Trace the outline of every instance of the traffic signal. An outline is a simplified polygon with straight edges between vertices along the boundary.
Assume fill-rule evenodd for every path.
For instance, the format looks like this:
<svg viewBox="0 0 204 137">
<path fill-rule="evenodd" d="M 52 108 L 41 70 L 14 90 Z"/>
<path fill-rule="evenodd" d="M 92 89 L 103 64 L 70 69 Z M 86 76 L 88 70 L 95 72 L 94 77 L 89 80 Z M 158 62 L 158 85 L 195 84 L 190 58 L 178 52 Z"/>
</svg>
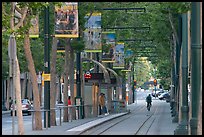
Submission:
<svg viewBox="0 0 204 137">
<path fill-rule="evenodd" d="M 137 83 L 136 80 L 134 80 L 134 85 L 133 83 L 135 90 L 136 88 Z"/>
<path fill-rule="evenodd" d="M 157 80 L 155 78 L 154 80 L 153 83 L 154 81 L 154 86 L 157 86 Z"/>
</svg>

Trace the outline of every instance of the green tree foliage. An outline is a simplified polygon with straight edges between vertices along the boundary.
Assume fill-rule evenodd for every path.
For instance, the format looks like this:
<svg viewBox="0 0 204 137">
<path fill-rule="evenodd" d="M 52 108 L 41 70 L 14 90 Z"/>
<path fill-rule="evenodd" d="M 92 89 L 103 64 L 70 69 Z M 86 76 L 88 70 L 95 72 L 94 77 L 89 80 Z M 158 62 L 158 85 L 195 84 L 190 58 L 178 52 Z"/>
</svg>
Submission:
<svg viewBox="0 0 204 137">
<path fill-rule="evenodd" d="M 172 61 L 170 55 L 171 55 L 170 38 L 173 32 L 171 25 L 169 21 L 169 12 L 172 16 L 172 20 L 175 26 L 176 30 L 178 30 L 177 27 L 178 14 L 183 13 L 190 9 L 190 2 L 79 2 L 79 21 L 80 41 L 73 41 L 71 45 L 73 46 L 75 50 L 79 50 L 82 51 L 84 47 L 82 39 L 83 35 L 85 21 L 84 17 L 87 13 L 91 13 L 97 11 L 102 13 L 102 30 L 106 27 L 115 27 L 119 26 L 134 27 L 141 27 L 150 26 L 150 31 L 141 31 L 129 29 L 123 30 L 110 30 L 116 32 L 117 42 L 121 39 L 153 39 L 153 42 L 136 41 L 134 42 L 125 42 L 125 48 L 129 48 L 133 50 L 135 55 L 148 56 L 148 60 L 149 60 L 158 67 L 158 71 L 164 75 L 167 73 L 162 73 L 162 71 L 168 72 L 169 75 L 171 70 L 163 69 L 160 64 L 165 64 L 167 68 L 171 68 L 171 63 Z M 44 12 L 42 12 L 45 8 L 35 8 L 37 7 L 50 5 L 50 33 L 53 34 L 54 32 L 54 5 L 58 4 L 59 6 L 62 2 L 45 3 L 47 2 L 31 2 L 27 3 L 23 2 L 19 2 L 20 7 L 26 4 L 33 10 L 29 11 L 34 15 L 40 12 L 40 38 L 31 41 L 31 48 L 34 60 L 36 67 L 36 71 L 43 69 L 44 33 L 43 34 L 44 20 Z M 6 2 L 2 2 L 2 31 L 3 29 L 2 38 L 2 71 L 2 75 L 6 77 L 8 74 L 8 66 L 7 59 L 8 61 L 7 53 L 8 37 L 11 31 L 9 28 L 9 20 L 10 16 L 8 13 L 10 5 Z M 23 41 L 19 39 L 17 40 L 18 54 L 21 72 L 27 71 L 26 63 L 24 55 L 23 46 Z M 103 8 L 145 8 L 145 12 L 143 13 L 140 11 L 114 10 L 116 11 L 99 10 Z M 58 70 L 59 70 L 63 63 L 63 58 L 57 58 Z M 137 48 L 140 46 L 151 46 L 155 48 Z M 23 33 L 23 27 L 15 33 L 19 34 Z M 153 52 L 151 53 L 137 53 L 142 51 Z M 63 55 L 63 53 L 58 53 L 58 57 L 59 56 Z M 122 72 L 118 71 L 119 75 Z M 26 26 L 29 27 L 30 23 Z M 136 61 L 138 59 L 135 57 Z"/>
</svg>

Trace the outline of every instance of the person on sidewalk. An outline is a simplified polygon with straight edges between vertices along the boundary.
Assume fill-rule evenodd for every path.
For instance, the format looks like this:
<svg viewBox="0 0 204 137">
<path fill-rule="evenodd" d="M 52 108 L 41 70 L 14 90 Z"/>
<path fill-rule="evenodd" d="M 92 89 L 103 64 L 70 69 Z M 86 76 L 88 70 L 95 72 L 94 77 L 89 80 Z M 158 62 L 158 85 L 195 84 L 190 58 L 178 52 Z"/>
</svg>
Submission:
<svg viewBox="0 0 204 137">
<path fill-rule="evenodd" d="M 71 112 L 72 114 L 72 108 L 68 107 L 68 118 L 71 122 L 72 121 L 72 117 Z M 68 96 L 68 106 L 71 106 L 71 96 Z"/>
<path fill-rule="evenodd" d="M 68 96 L 68 105 L 71 105 L 71 96 Z"/>
<path fill-rule="evenodd" d="M 9 99 L 9 110 L 11 110 L 11 106 L 13 102 L 12 98 L 10 96 Z"/>
<path fill-rule="evenodd" d="M 101 93 L 99 97 L 99 115 L 107 113 L 107 110 L 105 104 L 105 94 L 103 93 Z"/>
</svg>

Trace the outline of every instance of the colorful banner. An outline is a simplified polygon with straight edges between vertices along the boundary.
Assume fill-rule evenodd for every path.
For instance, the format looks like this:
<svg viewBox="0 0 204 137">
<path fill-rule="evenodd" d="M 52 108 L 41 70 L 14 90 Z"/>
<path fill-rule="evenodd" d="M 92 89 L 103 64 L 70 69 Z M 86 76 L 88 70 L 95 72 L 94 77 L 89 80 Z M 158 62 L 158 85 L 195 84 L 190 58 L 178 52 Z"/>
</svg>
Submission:
<svg viewBox="0 0 204 137">
<path fill-rule="evenodd" d="M 86 47 L 85 45 L 85 50 L 83 51 L 88 52 L 102 52 L 101 35 L 101 13 L 94 13 L 90 14 L 90 13 L 85 16 L 85 19 L 87 19 L 87 22 L 85 24 L 85 28 L 86 28 L 84 32 L 84 39 L 85 43 Z"/>
<path fill-rule="evenodd" d="M 29 37 L 32 38 L 38 38 L 39 36 L 39 15 L 36 15 L 35 17 L 31 19 L 31 28 L 29 30 Z M 15 15 L 14 16 L 14 20 L 15 24 L 18 24 L 22 18 L 22 14 L 15 9 L 14 13 Z M 20 7 L 16 2 L 16 6 L 20 9 Z M 21 35 L 16 36 L 19 37 L 21 37 Z"/>
<path fill-rule="evenodd" d="M 37 17 L 31 19 L 31 25 L 32 25 L 29 31 L 29 37 L 34 38 L 38 38 L 39 36 L 39 16 L 35 16 Z"/>
<path fill-rule="evenodd" d="M 65 52 L 65 43 L 63 43 L 63 41 L 59 39 L 57 41 L 57 52 Z"/>
<path fill-rule="evenodd" d="M 113 69 L 124 69 L 124 63 L 125 65 L 124 60 L 124 43 L 118 42 L 115 47 L 114 54 L 115 62 L 113 64 Z"/>
<path fill-rule="evenodd" d="M 112 62 L 115 62 L 114 55 L 115 41 L 116 37 L 115 32 L 102 32 L 102 42 L 103 40 L 102 45 L 102 62 L 110 62 L 108 63 Z"/>
<path fill-rule="evenodd" d="M 129 72 L 133 70 L 131 70 L 132 68 L 132 63 L 130 62 L 126 62 L 125 60 L 125 65 L 123 70 L 120 71 L 122 71 Z"/>
<path fill-rule="evenodd" d="M 133 51 L 131 49 L 127 49 L 126 51 L 125 49 L 125 58 L 131 58 L 133 55 Z"/>
<path fill-rule="evenodd" d="M 55 37 L 70 38 L 78 38 L 79 36 L 78 19 L 78 3 L 76 2 L 64 2 L 62 6 L 61 7 L 57 6 L 55 6 Z"/>
</svg>

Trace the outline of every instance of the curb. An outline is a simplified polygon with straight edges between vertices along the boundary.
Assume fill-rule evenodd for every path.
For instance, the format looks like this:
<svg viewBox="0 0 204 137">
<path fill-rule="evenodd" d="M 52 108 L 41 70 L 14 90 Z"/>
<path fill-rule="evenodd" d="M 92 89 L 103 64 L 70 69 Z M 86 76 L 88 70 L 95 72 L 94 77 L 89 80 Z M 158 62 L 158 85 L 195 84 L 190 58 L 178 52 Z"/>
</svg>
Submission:
<svg viewBox="0 0 204 137">
<path fill-rule="evenodd" d="M 91 129 L 97 126 L 106 122 L 114 119 L 125 115 L 130 113 L 130 111 L 126 111 L 128 112 L 124 112 L 123 114 L 110 118 L 108 118 L 105 120 L 95 124 L 95 125 L 88 127 L 81 131 L 78 135 L 79 135 L 90 129 Z M 106 118 L 105 116 L 104 118 Z"/>
</svg>

